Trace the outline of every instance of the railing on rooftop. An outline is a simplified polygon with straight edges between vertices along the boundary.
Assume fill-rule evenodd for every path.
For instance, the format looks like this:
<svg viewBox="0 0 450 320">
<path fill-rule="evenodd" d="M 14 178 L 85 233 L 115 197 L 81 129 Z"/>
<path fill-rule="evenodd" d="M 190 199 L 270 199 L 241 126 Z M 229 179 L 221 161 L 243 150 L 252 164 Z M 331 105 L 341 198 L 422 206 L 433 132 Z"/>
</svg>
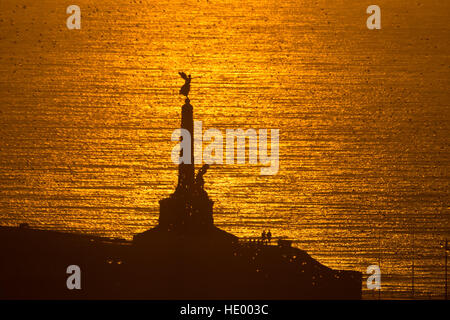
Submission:
<svg viewBox="0 0 450 320">
<path fill-rule="evenodd" d="M 255 236 L 256 237 L 243 237 L 239 238 L 239 243 L 243 244 L 254 245 L 276 245 L 284 247 L 291 247 L 291 246 L 294 241 L 292 240 L 287 239 L 283 237 L 274 237 L 269 239 Z"/>
</svg>

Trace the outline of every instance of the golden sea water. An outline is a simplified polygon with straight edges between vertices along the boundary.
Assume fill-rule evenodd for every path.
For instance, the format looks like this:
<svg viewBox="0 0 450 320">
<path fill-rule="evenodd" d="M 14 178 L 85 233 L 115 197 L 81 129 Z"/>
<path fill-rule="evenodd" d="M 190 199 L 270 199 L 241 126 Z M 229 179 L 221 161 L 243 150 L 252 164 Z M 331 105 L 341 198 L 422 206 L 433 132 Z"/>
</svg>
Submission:
<svg viewBox="0 0 450 320">
<path fill-rule="evenodd" d="M 269 228 L 274 236 L 299 240 L 295 244 L 329 267 L 365 271 L 369 265 L 380 264 L 382 275 L 382 293 L 364 290 L 364 298 L 412 298 L 412 266 L 414 262 L 414 298 L 442 298 L 444 294 L 444 252 L 440 243 L 450 236 L 449 211 L 449 82 L 450 78 L 448 1 L 380 1 L 382 30 L 367 30 L 367 1 L 284 0 L 198 0 L 176 1 L 170 0 L 26 1 L 1 0 L 0 9 L 0 224 L 13 225 L 26 222 L 34 227 L 131 239 L 133 235 L 157 224 L 159 201 L 173 191 L 177 181 L 177 167 L 171 162 L 172 131 L 180 126 L 180 108 L 184 100 L 177 92 L 183 83 L 177 71 L 192 73 L 191 101 L 196 119 L 203 121 L 203 129 L 255 128 L 280 129 L 280 171 L 274 176 L 261 176 L 257 165 L 213 165 L 206 175 L 206 189 L 214 202 L 216 226 L 240 236 L 256 236 Z M 66 29 L 66 7 L 74 3 L 81 7 L 81 30 Z"/>
</svg>

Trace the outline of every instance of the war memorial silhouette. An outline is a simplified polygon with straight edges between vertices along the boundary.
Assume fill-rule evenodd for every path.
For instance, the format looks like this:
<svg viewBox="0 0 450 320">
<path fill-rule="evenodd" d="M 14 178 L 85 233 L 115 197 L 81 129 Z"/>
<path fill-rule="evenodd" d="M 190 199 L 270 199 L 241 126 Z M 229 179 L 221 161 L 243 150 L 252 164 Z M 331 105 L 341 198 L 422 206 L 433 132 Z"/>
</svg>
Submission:
<svg viewBox="0 0 450 320">
<path fill-rule="evenodd" d="M 194 150 L 191 142 L 191 162 L 178 164 L 178 183 L 175 190 L 170 196 L 159 201 L 160 209 L 158 225 L 137 235 L 130 241 L 36 229 L 25 224 L 18 227 L 0 227 L 0 298 L 5 299 L 361 299 L 361 272 L 333 270 L 319 263 L 304 251 L 292 246 L 290 241 L 280 239 L 273 245 L 266 241 L 242 239 L 215 226 L 213 216 L 213 203 L 204 188 L 204 176 L 210 166 L 204 164 L 195 175 Z M 188 97 L 191 78 L 180 72 L 185 82 L 179 93 L 187 97 L 181 111 L 181 128 L 189 131 L 193 138 L 194 110 Z M 69 265 L 78 265 L 81 271 L 81 288 L 71 290 L 67 288 L 68 275 L 66 271 Z"/>
<path fill-rule="evenodd" d="M 160 207 L 160 213 L 158 226 L 134 237 L 134 243 L 137 245 L 147 245 L 157 240 L 158 238 L 170 235 L 174 237 L 186 235 L 197 238 L 202 237 L 206 237 L 211 241 L 229 243 L 236 242 L 239 238 L 216 227 L 213 220 L 213 202 L 204 189 L 204 175 L 209 168 L 208 164 L 203 165 L 195 176 L 194 143 L 190 142 L 190 159 L 189 163 L 180 163 L 178 167 L 178 182 L 175 192 L 168 197 L 159 201 Z M 193 107 L 190 103 L 188 96 L 190 89 L 191 76 L 188 77 L 184 72 L 180 72 L 180 76 L 185 79 L 185 83 L 180 90 L 180 94 L 186 96 L 185 103 L 182 107 L 181 114 L 181 128 L 189 131 L 190 137 L 194 137 L 194 124 Z M 183 150 L 180 150 L 180 158 L 181 158 Z"/>
</svg>

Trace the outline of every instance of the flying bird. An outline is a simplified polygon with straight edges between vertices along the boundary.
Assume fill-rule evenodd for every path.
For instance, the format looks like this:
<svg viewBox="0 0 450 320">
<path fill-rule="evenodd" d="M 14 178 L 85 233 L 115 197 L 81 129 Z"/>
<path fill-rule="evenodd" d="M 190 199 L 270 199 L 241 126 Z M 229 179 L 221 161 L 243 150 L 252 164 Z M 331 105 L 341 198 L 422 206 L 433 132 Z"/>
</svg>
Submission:
<svg viewBox="0 0 450 320">
<path fill-rule="evenodd" d="M 185 81 L 185 83 L 181 88 L 179 93 L 187 97 L 189 93 L 190 89 L 191 75 L 187 76 L 184 72 L 179 72 L 179 74 Z"/>
</svg>

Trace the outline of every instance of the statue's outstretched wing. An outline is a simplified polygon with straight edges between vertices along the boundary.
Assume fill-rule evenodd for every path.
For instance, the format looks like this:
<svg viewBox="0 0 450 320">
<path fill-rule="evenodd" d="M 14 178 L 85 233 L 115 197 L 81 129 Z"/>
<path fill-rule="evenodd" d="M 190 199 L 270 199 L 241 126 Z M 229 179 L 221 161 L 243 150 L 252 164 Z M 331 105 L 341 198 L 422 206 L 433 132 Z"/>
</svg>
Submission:
<svg viewBox="0 0 450 320">
<path fill-rule="evenodd" d="M 179 72 L 179 74 L 184 80 L 188 80 L 188 79 L 187 75 L 183 72 Z"/>
</svg>

